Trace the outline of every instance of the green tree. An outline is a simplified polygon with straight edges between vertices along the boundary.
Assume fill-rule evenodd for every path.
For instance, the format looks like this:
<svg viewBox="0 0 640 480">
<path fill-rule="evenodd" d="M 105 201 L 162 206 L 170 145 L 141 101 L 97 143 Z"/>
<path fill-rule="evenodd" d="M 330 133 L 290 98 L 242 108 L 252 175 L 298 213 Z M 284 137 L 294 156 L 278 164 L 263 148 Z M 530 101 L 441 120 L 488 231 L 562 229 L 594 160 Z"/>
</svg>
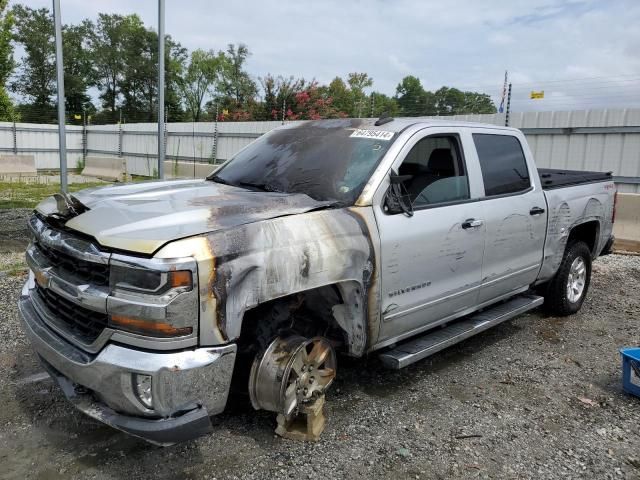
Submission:
<svg viewBox="0 0 640 480">
<path fill-rule="evenodd" d="M 396 88 L 396 99 L 399 109 L 401 115 L 408 116 L 434 115 L 435 107 L 435 100 L 433 94 L 425 90 L 417 77 L 413 76 L 406 76 L 401 81 Z"/>
<path fill-rule="evenodd" d="M 293 113 L 293 109 L 296 103 L 296 95 L 311 86 L 315 82 L 308 82 L 303 78 L 285 77 L 268 74 L 260 80 L 261 86 L 264 93 L 264 98 L 262 104 L 262 108 L 257 111 L 256 119 L 269 120 L 278 120 L 282 118 L 283 114 L 283 107 L 286 109 L 284 113 L 285 117 Z"/>
<path fill-rule="evenodd" d="M 455 88 L 443 87 L 434 92 L 435 98 L 435 115 L 452 115 L 468 113 L 464 111 L 465 100 L 463 92 Z"/>
<path fill-rule="evenodd" d="M 425 90 L 417 76 L 406 76 L 398 85 L 396 89 L 396 100 L 401 114 L 407 116 L 416 116 L 425 115 L 429 116 L 442 115 L 455 115 L 475 113 L 496 113 L 495 106 L 488 95 L 476 92 L 464 92 L 458 89 L 444 86 L 434 92 Z"/>
<path fill-rule="evenodd" d="M 102 108 L 108 110 L 105 120 L 114 122 L 118 120 L 117 109 L 119 107 L 120 87 L 125 67 L 125 41 L 131 36 L 126 33 L 130 30 L 139 28 L 142 23 L 137 15 L 124 16 L 116 14 L 109 14 L 99 13 L 95 29 L 89 40 L 94 69 L 93 73 L 95 82 L 100 92 L 100 97 L 102 104 Z"/>
<path fill-rule="evenodd" d="M 217 54 L 212 50 L 206 51 L 201 49 L 197 49 L 191 53 L 189 63 L 178 80 L 178 84 L 183 97 L 184 103 L 191 119 L 196 122 L 200 121 L 203 110 L 205 99 L 212 95 L 221 77 L 226 65 L 227 59 L 222 51 Z"/>
<path fill-rule="evenodd" d="M 435 97 L 435 106 L 437 115 L 455 115 L 481 113 L 495 113 L 496 109 L 490 97 L 485 94 L 470 91 L 464 92 L 456 88 L 442 87 L 434 93 Z"/>
<path fill-rule="evenodd" d="M 122 53 L 124 60 L 122 67 L 120 83 L 117 92 L 122 98 L 122 106 L 123 114 L 128 122 L 135 122 L 154 121 L 158 118 L 154 114 L 154 104 L 156 97 L 157 47 L 154 47 L 154 37 L 153 32 L 147 30 L 141 21 L 130 25 L 123 33 L 123 49 Z"/>
<path fill-rule="evenodd" d="M 20 60 L 18 72 L 14 80 L 11 84 L 11 90 L 23 96 L 29 103 L 21 108 L 23 115 L 31 120 L 39 119 L 44 122 L 50 122 L 55 120 L 55 107 L 52 99 L 55 93 L 55 55 L 53 22 L 50 13 L 46 8 L 34 9 L 18 4 L 13 7 L 12 11 L 15 21 L 14 40 L 23 46 L 25 54 Z"/>
<path fill-rule="evenodd" d="M 369 109 L 366 115 L 376 118 L 380 117 L 384 114 L 394 117 L 399 115 L 399 107 L 395 98 L 390 97 L 385 94 L 373 91 L 369 97 Z"/>
<path fill-rule="evenodd" d="M 492 114 L 497 112 L 496 106 L 489 95 L 484 93 L 470 92 L 464 92 L 464 108 L 466 113 L 483 114 Z"/>
<path fill-rule="evenodd" d="M 348 114 L 337 109 L 333 103 L 333 99 L 320 89 L 315 81 L 310 83 L 304 91 L 298 92 L 295 96 L 293 105 L 286 111 L 286 118 L 290 120 L 314 120 L 334 118 L 343 118 L 348 116 Z"/>
<path fill-rule="evenodd" d="M 99 14 L 95 32 L 91 37 L 91 50 L 94 61 L 94 72 L 95 82 L 100 92 L 100 97 L 104 111 L 100 114 L 100 121 L 118 121 L 121 113 L 125 122 L 157 121 L 157 93 L 158 39 L 157 32 L 147 28 L 137 15 L 115 15 Z M 187 57 L 187 50 L 167 35 L 165 42 L 165 105 L 169 119 L 181 120 L 183 112 L 181 105 L 182 101 L 179 85 L 183 67 Z"/>
<path fill-rule="evenodd" d="M 8 0 L 0 0 L 0 121 L 15 121 L 17 117 L 15 109 L 6 89 L 7 82 L 15 67 L 15 62 L 13 58 L 12 31 L 14 20 L 12 11 L 7 11 Z"/>
<path fill-rule="evenodd" d="M 85 19 L 80 25 L 64 25 L 63 30 L 63 53 L 64 73 L 65 103 L 66 111 L 72 123 L 82 123 L 82 119 L 76 120 L 75 115 L 82 116 L 83 112 L 93 113 L 95 109 L 87 90 L 93 85 L 92 57 L 90 50 L 90 35 L 94 28 L 93 22 Z"/>
<path fill-rule="evenodd" d="M 226 53 L 227 58 L 226 67 L 223 71 L 221 80 L 218 87 L 217 100 L 222 108 L 232 111 L 245 110 L 254 102 L 257 91 L 257 85 L 245 69 L 246 60 L 250 56 L 250 52 L 247 46 L 241 43 L 237 46 L 229 43 Z"/>
<path fill-rule="evenodd" d="M 352 101 L 351 116 L 358 117 L 367 116 L 367 97 L 363 89 L 373 86 L 373 79 L 366 73 L 353 72 L 348 74 L 347 82 L 350 88 L 351 100 Z"/>
<path fill-rule="evenodd" d="M 181 121 L 185 120 L 185 112 L 183 108 L 183 93 L 180 86 L 186 64 L 189 57 L 187 49 L 169 35 L 166 36 L 165 59 L 165 105 L 168 121 Z M 154 32 L 156 41 L 157 46 L 157 33 Z"/>
<path fill-rule="evenodd" d="M 332 99 L 333 106 L 338 110 L 351 115 L 353 110 L 353 101 L 350 89 L 341 77 L 335 77 L 328 86 L 319 88 L 325 92 L 326 96 Z"/>
</svg>

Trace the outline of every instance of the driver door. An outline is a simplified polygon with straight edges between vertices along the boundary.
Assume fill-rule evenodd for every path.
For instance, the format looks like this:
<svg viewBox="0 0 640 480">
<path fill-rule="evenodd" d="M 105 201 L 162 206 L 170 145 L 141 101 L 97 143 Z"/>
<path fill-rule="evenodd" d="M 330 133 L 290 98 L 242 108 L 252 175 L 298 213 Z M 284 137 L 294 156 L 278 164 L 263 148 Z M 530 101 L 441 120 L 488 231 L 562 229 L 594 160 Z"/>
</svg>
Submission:
<svg viewBox="0 0 640 480">
<path fill-rule="evenodd" d="M 481 278 L 485 233 L 482 209 L 479 199 L 482 191 L 476 180 L 480 177 L 478 164 L 467 162 L 463 154 L 465 142 L 472 141 L 469 135 L 455 129 L 427 128 L 414 136 L 401 151 L 391 169 L 404 177 L 401 186 L 414 213 L 389 213 L 384 204 L 389 185 L 382 185 L 373 202 L 381 240 L 381 266 L 382 321 L 378 345 L 396 341 L 463 314 L 476 305 Z"/>
</svg>

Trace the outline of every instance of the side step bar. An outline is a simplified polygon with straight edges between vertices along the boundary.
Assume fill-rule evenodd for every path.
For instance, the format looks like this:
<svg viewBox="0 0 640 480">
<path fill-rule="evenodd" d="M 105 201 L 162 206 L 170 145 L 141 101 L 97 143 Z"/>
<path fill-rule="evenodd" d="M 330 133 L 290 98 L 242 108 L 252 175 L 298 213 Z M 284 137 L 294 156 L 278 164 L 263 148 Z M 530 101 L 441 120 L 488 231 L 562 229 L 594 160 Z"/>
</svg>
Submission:
<svg viewBox="0 0 640 480">
<path fill-rule="evenodd" d="M 450 346 L 490 328 L 498 324 L 522 314 L 541 305 L 544 301 L 543 297 L 532 295 L 519 295 L 507 301 L 488 308 L 481 312 L 472 314 L 449 324 L 443 328 L 437 327 L 423 335 L 406 341 L 387 351 L 382 353 L 378 356 L 386 367 L 394 369 L 400 369 L 425 358 Z"/>
</svg>

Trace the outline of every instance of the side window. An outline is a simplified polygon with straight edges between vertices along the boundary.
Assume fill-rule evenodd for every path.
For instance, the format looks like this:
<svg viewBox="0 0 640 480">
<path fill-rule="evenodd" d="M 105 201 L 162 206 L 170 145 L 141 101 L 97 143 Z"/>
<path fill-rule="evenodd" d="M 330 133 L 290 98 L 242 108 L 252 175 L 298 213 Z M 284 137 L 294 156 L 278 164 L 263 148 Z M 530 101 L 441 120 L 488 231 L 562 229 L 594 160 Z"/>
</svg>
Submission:
<svg viewBox="0 0 640 480">
<path fill-rule="evenodd" d="M 519 140 L 515 136 L 486 134 L 472 134 L 478 155 L 481 168 L 486 196 L 490 196 L 515 193 L 528 189 L 531 185 L 525 157 Z"/>
<path fill-rule="evenodd" d="M 460 146 L 458 137 L 454 135 L 437 135 L 423 138 L 413 147 L 404 160 L 399 169 L 398 174 L 411 177 L 403 182 L 412 205 L 415 208 L 442 203 L 464 200 L 469 198 L 469 190 L 467 174 L 461 154 Z"/>
</svg>

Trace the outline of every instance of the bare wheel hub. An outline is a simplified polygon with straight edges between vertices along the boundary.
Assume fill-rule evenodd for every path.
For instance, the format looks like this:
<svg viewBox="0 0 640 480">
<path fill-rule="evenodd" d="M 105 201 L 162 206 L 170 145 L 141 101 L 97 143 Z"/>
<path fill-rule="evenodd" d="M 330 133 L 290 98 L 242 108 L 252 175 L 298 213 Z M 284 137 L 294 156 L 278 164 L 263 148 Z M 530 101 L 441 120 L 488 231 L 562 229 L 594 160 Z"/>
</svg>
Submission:
<svg viewBox="0 0 640 480">
<path fill-rule="evenodd" d="M 299 336 L 292 336 L 285 338 L 276 338 L 269 346 L 262 357 L 256 357 L 252 367 L 249 383 L 249 391 L 254 408 L 266 410 L 290 415 L 300 404 L 313 400 L 323 394 L 330 385 L 335 377 L 336 371 L 336 356 L 332 347 L 324 337 L 316 337 L 309 339 Z"/>
</svg>

